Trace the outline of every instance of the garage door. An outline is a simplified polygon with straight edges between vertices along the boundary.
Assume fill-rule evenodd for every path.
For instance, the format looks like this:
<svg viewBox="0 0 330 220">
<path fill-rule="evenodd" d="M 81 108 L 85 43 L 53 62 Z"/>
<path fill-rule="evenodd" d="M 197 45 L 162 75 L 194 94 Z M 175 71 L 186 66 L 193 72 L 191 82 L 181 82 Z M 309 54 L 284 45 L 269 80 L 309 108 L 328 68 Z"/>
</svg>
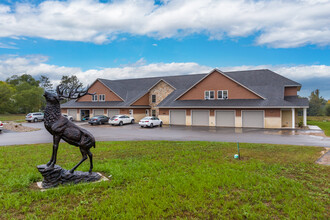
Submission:
<svg viewBox="0 0 330 220">
<path fill-rule="evenodd" d="M 77 118 L 77 110 L 75 109 L 68 109 L 68 115 L 71 116 L 72 116 L 73 120 L 76 120 Z"/>
<path fill-rule="evenodd" d="M 243 127 L 248 127 L 263 128 L 264 126 L 264 122 L 263 111 L 242 111 L 242 123 Z"/>
<path fill-rule="evenodd" d="M 216 119 L 216 126 L 223 127 L 235 127 L 235 111 L 223 111 L 217 110 L 219 111 L 215 111 Z"/>
<path fill-rule="evenodd" d="M 209 126 L 209 111 L 207 110 L 193 110 L 192 113 L 192 125 L 199 126 Z"/>
<path fill-rule="evenodd" d="M 185 110 L 170 110 L 170 124 L 173 125 L 186 125 L 186 114 Z"/>
<path fill-rule="evenodd" d="M 108 109 L 108 117 L 110 117 L 110 118 L 114 116 L 115 115 L 121 114 L 120 113 L 119 109 Z"/>
<path fill-rule="evenodd" d="M 102 109 L 95 109 L 94 112 L 94 116 L 100 115 L 104 115 L 104 110 Z"/>
</svg>

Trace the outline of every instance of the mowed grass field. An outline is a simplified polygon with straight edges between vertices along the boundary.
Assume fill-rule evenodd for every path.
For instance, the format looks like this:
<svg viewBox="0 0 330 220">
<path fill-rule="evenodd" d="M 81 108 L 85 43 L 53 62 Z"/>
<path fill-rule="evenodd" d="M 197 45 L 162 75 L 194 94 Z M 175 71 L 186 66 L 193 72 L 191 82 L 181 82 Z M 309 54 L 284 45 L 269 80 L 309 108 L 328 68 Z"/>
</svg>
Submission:
<svg viewBox="0 0 330 220">
<path fill-rule="evenodd" d="M 16 122 L 24 122 L 25 120 L 25 118 L 26 114 L 0 114 L 0 121 L 5 122 L 13 121 Z"/>
<path fill-rule="evenodd" d="M 308 116 L 307 119 L 307 124 L 310 125 L 316 125 L 321 128 L 324 132 L 326 136 L 330 136 L 330 116 Z"/>
<path fill-rule="evenodd" d="M 314 164 L 324 148 L 261 144 L 240 144 L 242 160 L 232 158 L 237 151 L 236 143 L 202 142 L 138 141 L 132 142 L 98 142 L 96 148 L 92 149 L 94 156 L 94 171 L 100 172 L 107 176 L 112 175 L 111 181 L 63 186 L 42 192 L 35 187 L 35 182 L 43 180 L 35 166 L 47 163 L 51 155 L 51 144 L 0 147 L 0 219 L 24 218 L 37 219 L 154 219 L 166 218 L 173 219 L 187 218 L 210 219 L 280 219 L 288 218 L 301 219 L 330 219 L 329 199 L 330 189 L 329 181 L 330 167 Z M 76 147 L 61 143 L 59 148 L 57 164 L 66 169 L 72 168 L 81 158 L 79 151 Z M 77 170 L 88 171 L 90 162 L 86 161 Z"/>
</svg>

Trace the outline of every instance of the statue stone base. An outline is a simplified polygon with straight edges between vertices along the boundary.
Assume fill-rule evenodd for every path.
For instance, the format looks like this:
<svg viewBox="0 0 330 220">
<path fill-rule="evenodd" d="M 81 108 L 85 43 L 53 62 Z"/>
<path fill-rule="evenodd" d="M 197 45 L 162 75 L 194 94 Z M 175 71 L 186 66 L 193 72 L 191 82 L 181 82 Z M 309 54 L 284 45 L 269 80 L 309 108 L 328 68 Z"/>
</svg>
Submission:
<svg viewBox="0 0 330 220">
<path fill-rule="evenodd" d="M 92 173 L 79 171 L 75 171 L 74 173 L 70 173 L 70 172 L 57 165 L 54 166 L 54 168 L 50 168 L 45 165 L 38 165 L 37 168 L 44 178 L 42 182 L 42 188 L 46 189 L 49 188 L 55 187 L 62 184 L 68 184 L 73 183 L 75 184 L 83 182 L 93 182 L 98 181 L 101 179 L 101 175 L 97 173 L 93 172 Z"/>
</svg>

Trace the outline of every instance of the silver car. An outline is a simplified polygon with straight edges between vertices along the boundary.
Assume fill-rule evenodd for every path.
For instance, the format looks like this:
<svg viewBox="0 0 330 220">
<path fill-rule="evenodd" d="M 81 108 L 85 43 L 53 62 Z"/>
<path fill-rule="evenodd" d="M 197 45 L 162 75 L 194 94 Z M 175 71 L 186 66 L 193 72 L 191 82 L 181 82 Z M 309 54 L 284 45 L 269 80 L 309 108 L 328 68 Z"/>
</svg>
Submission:
<svg viewBox="0 0 330 220">
<path fill-rule="evenodd" d="M 26 115 L 26 119 L 25 120 L 29 122 L 33 122 L 31 121 L 35 122 L 42 121 L 44 120 L 44 114 L 41 112 L 36 112 L 34 113 L 30 113 Z"/>
</svg>

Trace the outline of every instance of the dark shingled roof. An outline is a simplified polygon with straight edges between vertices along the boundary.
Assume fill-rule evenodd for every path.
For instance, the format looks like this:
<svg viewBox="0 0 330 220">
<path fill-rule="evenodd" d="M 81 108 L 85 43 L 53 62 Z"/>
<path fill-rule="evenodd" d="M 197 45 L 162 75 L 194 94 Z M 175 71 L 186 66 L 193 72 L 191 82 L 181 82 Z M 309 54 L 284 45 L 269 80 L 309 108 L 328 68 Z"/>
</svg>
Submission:
<svg viewBox="0 0 330 220">
<path fill-rule="evenodd" d="M 155 77 L 131 79 L 117 80 L 97 79 L 100 81 L 115 93 L 123 99 L 123 102 L 79 102 L 71 101 L 62 105 L 62 107 L 104 107 L 108 108 L 115 107 L 133 107 L 132 104 L 144 95 L 154 86 L 160 81 L 163 80 L 175 89 L 172 93 L 165 98 L 158 106 L 163 108 L 170 107 L 178 108 L 182 107 L 308 107 L 308 100 L 305 98 L 299 98 L 296 96 L 284 98 L 284 86 L 296 86 L 300 88 L 301 84 L 297 83 L 278 74 L 266 69 L 260 70 L 237 71 L 229 72 L 222 72 L 218 70 L 219 74 L 221 73 L 237 82 L 263 98 L 264 99 L 247 99 L 235 100 L 231 99 L 227 100 L 175 100 L 204 78 L 209 74 L 180 75 L 176 76 Z"/>
</svg>

